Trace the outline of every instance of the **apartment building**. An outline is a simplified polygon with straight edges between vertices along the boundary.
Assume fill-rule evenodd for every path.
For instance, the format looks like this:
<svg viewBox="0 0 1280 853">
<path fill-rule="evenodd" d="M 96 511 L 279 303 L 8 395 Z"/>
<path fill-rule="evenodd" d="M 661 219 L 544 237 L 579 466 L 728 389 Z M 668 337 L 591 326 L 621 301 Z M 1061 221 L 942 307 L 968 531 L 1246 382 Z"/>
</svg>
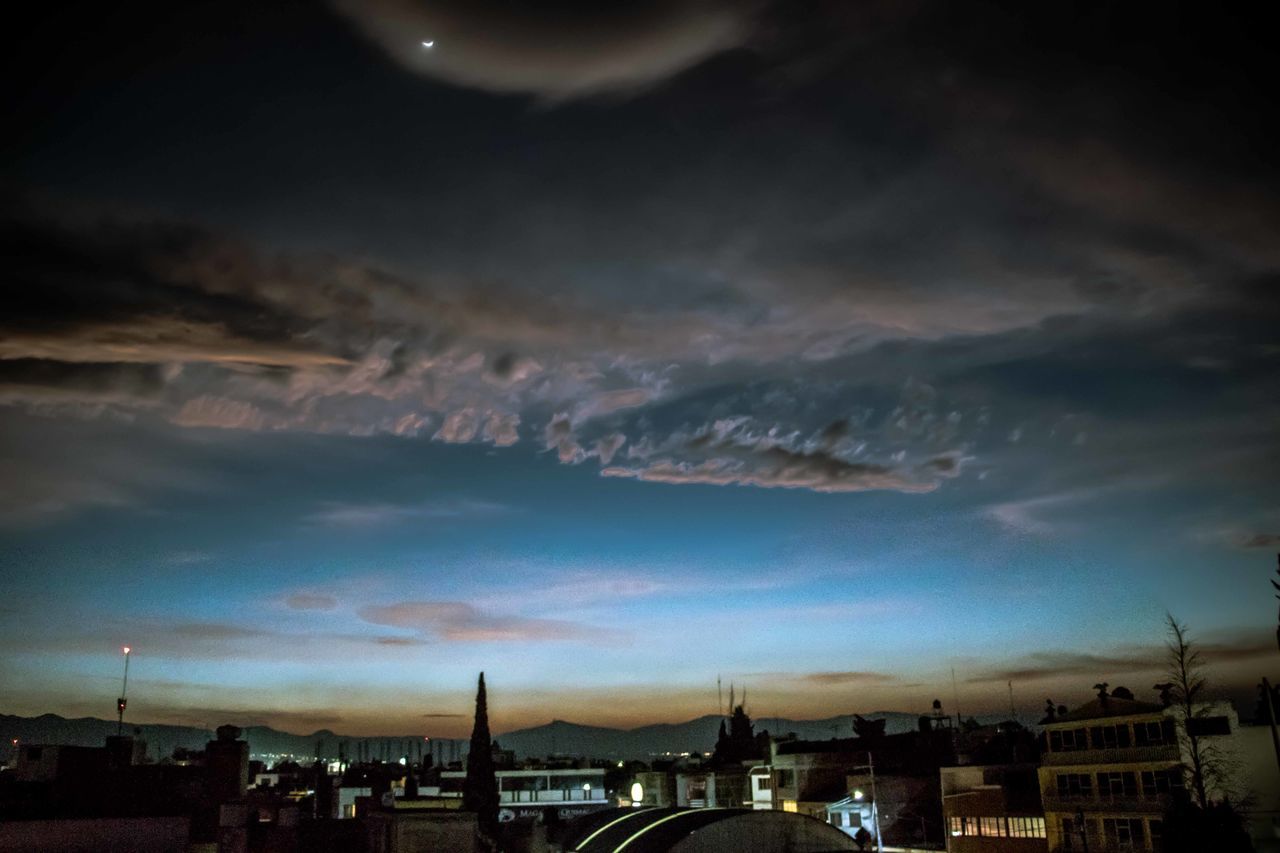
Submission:
<svg viewBox="0 0 1280 853">
<path fill-rule="evenodd" d="M 1098 698 L 1073 711 L 1045 720 L 1046 751 L 1042 758 L 1039 777 L 1050 851 L 1135 852 L 1162 850 L 1164 814 L 1184 784 L 1183 767 L 1190 763 L 1180 744 L 1173 708 L 1136 700 L 1121 688 L 1109 695 L 1103 685 Z M 1237 715 L 1228 704 L 1213 706 L 1210 713 L 1193 721 L 1202 737 L 1231 738 L 1238 727 Z"/>
</svg>

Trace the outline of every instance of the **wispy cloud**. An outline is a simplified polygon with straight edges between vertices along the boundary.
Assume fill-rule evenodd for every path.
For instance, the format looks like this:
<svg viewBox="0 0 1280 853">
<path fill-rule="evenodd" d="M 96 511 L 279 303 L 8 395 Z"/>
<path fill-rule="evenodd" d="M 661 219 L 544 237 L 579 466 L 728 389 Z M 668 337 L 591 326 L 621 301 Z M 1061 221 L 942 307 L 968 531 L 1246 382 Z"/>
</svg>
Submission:
<svg viewBox="0 0 1280 853">
<path fill-rule="evenodd" d="M 617 641 L 625 637 L 621 632 L 568 621 L 486 613 L 467 603 L 455 601 L 406 601 L 387 605 L 369 605 L 358 610 L 358 615 L 368 623 L 413 630 L 428 638 L 455 642 Z"/>
<path fill-rule="evenodd" d="M 330 595 L 306 593 L 295 593 L 285 598 L 284 603 L 289 609 L 306 611 L 311 610 L 320 610 L 324 611 L 337 609 L 338 603 L 337 599 Z"/>
<path fill-rule="evenodd" d="M 965 679 L 972 683 L 1015 681 L 1032 681 L 1068 677 L 1077 677 L 1098 679 L 1109 676 L 1136 676 L 1162 672 L 1167 668 L 1168 650 L 1163 646 L 1152 645 L 1127 647 L 1111 652 L 1048 650 L 1029 653 L 1006 666 L 990 668 L 987 672 Z M 1261 632 L 1244 632 L 1220 639 L 1197 642 L 1197 647 L 1207 662 L 1223 664 L 1262 659 L 1275 655 L 1274 638 Z"/>
<path fill-rule="evenodd" d="M 771 683 L 786 682 L 812 688 L 901 686 L 901 679 L 894 674 L 872 671 L 819 671 L 817 672 L 768 672 L 748 673 L 746 677 Z"/>
<path fill-rule="evenodd" d="M 391 503 L 381 502 L 363 503 L 327 502 L 304 519 L 308 524 L 357 528 L 382 526 L 413 521 L 490 517 L 511 512 L 511 508 L 502 504 L 488 501 L 468 499 L 429 501 L 419 503 Z"/>
</svg>

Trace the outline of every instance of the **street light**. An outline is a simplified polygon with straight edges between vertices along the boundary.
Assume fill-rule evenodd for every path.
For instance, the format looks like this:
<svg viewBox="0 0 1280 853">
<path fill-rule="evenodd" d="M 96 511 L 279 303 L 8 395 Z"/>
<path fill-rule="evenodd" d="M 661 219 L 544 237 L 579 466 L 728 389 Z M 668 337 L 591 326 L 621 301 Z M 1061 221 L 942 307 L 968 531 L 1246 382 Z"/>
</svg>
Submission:
<svg viewBox="0 0 1280 853">
<path fill-rule="evenodd" d="M 129 660 L 131 649 L 129 646 L 124 646 L 122 650 L 124 655 L 124 672 L 121 693 L 117 703 L 118 717 L 118 723 L 117 736 L 122 735 L 123 727 L 123 717 L 127 704 L 127 680 Z"/>
<path fill-rule="evenodd" d="M 879 821 L 879 813 L 873 757 L 871 752 L 867 752 L 868 764 L 855 766 L 849 769 L 857 771 L 865 768 L 869 771 L 871 787 L 871 805 L 873 824 L 875 828 L 876 852 L 882 853 L 882 845 Z M 855 801 L 862 802 L 865 798 L 865 793 L 860 789 L 854 789 L 852 796 Z"/>
</svg>

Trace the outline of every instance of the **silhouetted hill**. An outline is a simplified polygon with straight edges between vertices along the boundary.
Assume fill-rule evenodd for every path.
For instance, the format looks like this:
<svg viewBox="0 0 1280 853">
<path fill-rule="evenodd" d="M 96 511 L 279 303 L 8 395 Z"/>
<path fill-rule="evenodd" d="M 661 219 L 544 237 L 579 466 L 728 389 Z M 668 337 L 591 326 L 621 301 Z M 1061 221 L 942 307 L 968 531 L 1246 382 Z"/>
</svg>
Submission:
<svg viewBox="0 0 1280 853">
<path fill-rule="evenodd" d="M 721 717 L 708 715 L 681 723 L 648 725 L 629 730 L 592 726 L 557 720 L 544 725 L 499 734 L 494 737 L 504 749 L 514 750 L 519 757 L 538 757 L 556 754 L 611 759 L 646 758 L 667 753 L 706 752 L 713 750 Z M 395 760 L 407 753 L 415 754 L 421 735 L 357 737 L 321 730 L 308 735 L 285 733 L 266 726 L 249 726 L 242 731 L 254 757 L 294 756 L 299 760 L 309 760 L 318 753 L 323 759 L 337 758 L 340 743 L 345 743 L 347 756 L 356 756 L 357 744 L 364 744 L 367 756 Z M 39 743 L 99 746 L 116 731 L 116 722 L 93 718 L 66 719 L 51 713 L 32 718 L 0 715 L 0 744 L 9 744 L 14 737 L 27 744 Z M 128 725 L 126 733 L 138 728 L 148 745 L 148 755 L 154 759 L 172 754 L 175 748 L 202 749 L 214 732 L 195 727 L 152 724 Z M 793 720 L 785 718 L 756 718 L 756 731 L 767 730 L 776 735 L 793 733 L 803 740 L 820 740 L 852 736 L 852 714 L 816 720 Z M 885 719 L 887 734 L 915 729 L 918 715 L 897 712 L 879 712 L 863 715 L 870 719 Z M 457 758 L 465 753 L 466 741 L 457 741 Z M 1003 717 L 978 717 L 982 723 L 995 723 Z"/>
<path fill-rule="evenodd" d="M 244 727 L 242 736 L 249 744 L 253 757 L 294 756 L 300 761 L 311 760 L 319 752 L 320 757 L 330 759 L 338 757 L 340 743 L 345 743 L 347 755 L 355 756 L 357 743 L 364 743 L 369 757 L 394 760 L 414 749 L 415 754 L 421 735 L 390 736 L 361 738 L 337 734 L 327 729 L 304 735 L 282 732 L 266 726 Z M 117 722 L 93 718 L 66 719 L 52 713 L 32 718 L 0 714 L 0 745 L 11 743 L 14 737 L 27 744 L 63 744 L 101 747 L 105 738 L 117 732 Z M 213 730 L 196 727 L 155 724 L 125 724 L 126 734 L 139 728 L 148 748 L 148 755 L 154 759 L 171 755 L 177 747 L 200 750 L 215 736 Z"/>
<path fill-rule="evenodd" d="M 665 753 L 708 752 L 714 748 L 721 716 L 707 715 L 683 723 L 650 725 L 628 730 L 588 726 L 557 720 L 545 725 L 505 733 L 496 738 L 504 749 L 512 749 L 520 756 L 542 756 L 554 754 L 581 755 L 604 758 L 644 758 Z M 853 715 L 841 715 L 830 718 L 813 720 L 794 720 L 786 718 L 757 718 L 753 721 L 757 732 L 766 730 L 775 735 L 794 734 L 804 740 L 824 740 L 836 737 L 848 738 L 853 735 Z M 914 730 L 917 726 L 918 715 L 899 712 L 876 712 L 864 716 L 870 719 L 885 719 L 887 734 Z M 1003 717 L 979 717 L 979 722 L 997 722 Z"/>
</svg>

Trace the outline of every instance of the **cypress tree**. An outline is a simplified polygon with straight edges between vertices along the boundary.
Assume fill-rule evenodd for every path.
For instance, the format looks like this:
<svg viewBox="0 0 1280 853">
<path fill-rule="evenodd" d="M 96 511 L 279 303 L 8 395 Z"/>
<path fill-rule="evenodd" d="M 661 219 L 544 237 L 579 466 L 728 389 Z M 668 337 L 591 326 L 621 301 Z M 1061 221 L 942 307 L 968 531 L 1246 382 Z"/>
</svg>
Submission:
<svg viewBox="0 0 1280 853">
<path fill-rule="evenodd" d="M 467 761 L 467 772 L 463 795 L 464 810 L 476 812 L 478 818 L 479 828 L 486 837 L 493 838 L 496 833 L 499 802 L 499 796 L 493 759 L 491 738 L 487 714 L 487 698 L 483 671 L 479 677 L 474 724 Z"/>
</svg>

